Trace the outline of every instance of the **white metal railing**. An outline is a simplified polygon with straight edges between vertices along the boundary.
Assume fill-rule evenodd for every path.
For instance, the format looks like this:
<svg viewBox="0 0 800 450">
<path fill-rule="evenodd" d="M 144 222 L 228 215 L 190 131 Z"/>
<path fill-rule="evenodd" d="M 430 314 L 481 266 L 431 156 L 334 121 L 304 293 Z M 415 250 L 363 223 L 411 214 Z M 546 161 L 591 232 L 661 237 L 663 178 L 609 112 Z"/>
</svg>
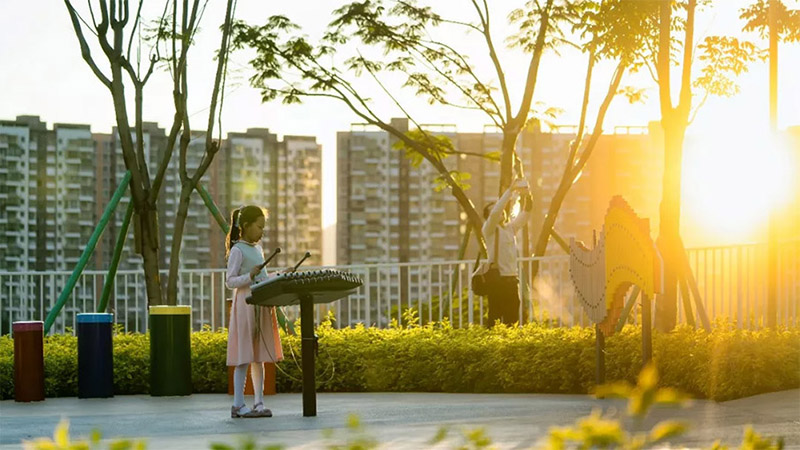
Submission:
<svg viewBox="0 0 800 450">
<path fill-rule="evenodd" d="M 411 307 L 417 311 L 416 319 L 420 324 L 447 319 L 456 327 L 485 323 L 486 299 L 473 294 L 470 287 L 470 276 L 474 268 L 474 260 L 353 265 L 331 267 L 359 275 L 365 283 L 354 295 L 329 305 L 318 305 L 314 314 L 317 322 L 332 311 L 337 328 L 362 323 L 367 326 L 388 327 L 393 320 L 406 321 L 404 313 Z M 756 244 L 688 249 L 687 254 L 710 320 L 729 319 L 746 328 L 763 327 L 766 310 L 766 244 Z M 525 258 L 519 260 L 521 311 L 524 323 L 535 321 L 550 326 L 589 326 L 590 322 L 574 294 L 569 274 L 569 256 L 561 255 L 539 258 Z M 0 272 L 0 334 L 9 334 L 12 322 L 22 320 L 42 320 L 54 304 L 71 272 Z M 226 300 L 233 295 L 224 284 L 225 269 L 184 270 L 180 273 L 178 303 L 192 306 L 192 321 L 195 331 L 207 325 L 214 329 L 227 325 Z M 149 328 L 143 271 L 122 269 L 116 274 L 113 294 L 109 302 L 109 311 L 114 313 L 116 323 L 125 331 L 143 332 Z M 798 309 L 800 302 L 800 241 L 780 246 L 778 268 L 778 323 L 790 326 L 799 326 Z M 106 274 L 100 271 L 84 271 L 50 332 L 63 333 L 74 328 L 76 313 L 96 311 Z M 538 261 L 540 268 L 534 287 L 529 282 L 533 261 Z M 298 307 L 288 307 L 283 311 L 291 321 L 299 316 Z M 679 297 L 678 321 L 686 322 L 683 304 Z M 635 309 L 629 321 L 638 323 L 640 313 Z M 695 309 L 696 323 L 700 322 Z"/>
</svg>

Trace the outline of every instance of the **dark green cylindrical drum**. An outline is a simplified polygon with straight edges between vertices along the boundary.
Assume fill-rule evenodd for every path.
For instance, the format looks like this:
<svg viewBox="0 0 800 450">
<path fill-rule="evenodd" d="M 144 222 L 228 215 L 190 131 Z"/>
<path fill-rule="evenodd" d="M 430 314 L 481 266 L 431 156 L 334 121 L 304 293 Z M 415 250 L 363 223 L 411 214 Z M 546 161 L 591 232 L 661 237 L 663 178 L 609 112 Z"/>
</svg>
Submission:
<svg viewBox="0 0 800 450">
<path fill-rule="evenodd" d="M 113 346 L 112 335 L 113 315 L 106 313 L 85 313 L 77 315 L 78 359 L 78 398 L 105 398 L 113 396 Z"/>
<path fill-rule="evenodd" d="M 149 318 L 150 324 L 150 392 L 152 396 L 167 396 L 190 395 L 192 391 L 191 376 L 191 306 L 151 306 Z"/>
</svg>

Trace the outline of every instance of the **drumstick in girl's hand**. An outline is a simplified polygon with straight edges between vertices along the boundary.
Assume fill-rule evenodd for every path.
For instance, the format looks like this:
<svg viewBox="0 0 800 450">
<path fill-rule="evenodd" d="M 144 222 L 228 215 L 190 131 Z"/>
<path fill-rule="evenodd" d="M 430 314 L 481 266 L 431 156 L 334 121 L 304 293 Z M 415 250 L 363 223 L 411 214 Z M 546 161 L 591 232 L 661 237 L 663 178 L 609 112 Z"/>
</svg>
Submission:
<svg viewBox="0 0 800 450">
<path fill-rule="evenodd" d="M 293 268 L 290 272 L 296 272 L 297 268 L 308 258 L 311 256 L 311 253 L 307 251 L 304 256 Z"/>
<path fill-rule="evenodd" d="M 273 252 L 266 260 L 263 264 L 259 265 L 259 270 L 263 269 L 276 255 L 277 254 L 281 252 L 281 247 L 277 247 Z"/>
</svg>

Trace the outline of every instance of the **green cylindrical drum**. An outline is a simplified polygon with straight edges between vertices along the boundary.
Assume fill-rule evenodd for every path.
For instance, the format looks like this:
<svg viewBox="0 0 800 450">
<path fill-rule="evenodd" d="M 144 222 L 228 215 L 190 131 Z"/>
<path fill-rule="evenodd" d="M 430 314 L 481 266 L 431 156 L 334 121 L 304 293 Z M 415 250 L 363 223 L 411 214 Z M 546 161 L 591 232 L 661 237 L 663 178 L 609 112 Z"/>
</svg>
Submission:
<svg viewBox="0 0 800 450">
<path fill-rule="evenodd" d="M 167 396 L 190 395 L 192 391 L 191 376 L 191 306 L 150 306 L 150 392 L 152 396 Z"/>
</svg>

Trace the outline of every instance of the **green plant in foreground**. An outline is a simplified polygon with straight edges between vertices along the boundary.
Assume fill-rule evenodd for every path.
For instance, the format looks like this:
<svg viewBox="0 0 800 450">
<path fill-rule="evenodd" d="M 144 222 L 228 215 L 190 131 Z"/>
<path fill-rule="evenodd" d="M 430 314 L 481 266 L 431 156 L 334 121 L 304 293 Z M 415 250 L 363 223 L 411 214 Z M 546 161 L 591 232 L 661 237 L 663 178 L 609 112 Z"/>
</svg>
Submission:
<svg viewBox="0 0 800 450">
<path fill-rule="evenodd" d="M 379 442 L 374 438 L 365 432 L 365 428 L 361 423 L 360 418 L 354 414 L 350 414 L 347 419 L 346 425 L 346 439 L 344 443 L 338 443 L 334 441 L 335 435 L 335 431 L 331 429 L 323 430 L 323 437 L 328 441 L 332 441 L 325 446 L 330 450 L 366 450 L 378 448 Z"/>
<path fill-rule="evenodd" d="M 647 432 L 627 433 L 619 419 L 604 418 L 599 411 L 595 411 L 588 417 L 579 419 L 573 426 L 551 428 L 546 448 L 557 450 L 567 448 L 570 443 L 581 449 L 594 448 L 608 448 L 639 449 L 653 446 L 681 436 L 690 429 L 686 422 L 674 420 L 665 420 L 658 423 Z M 636 386 L 632 386 L 626 382 L 614 383 L 598 387 L 595 395 L 601 398 L 606 397 L 626 398 L 628 402 L 628 415 L 640 423 L 654 405 L 685 405 L 688 401 L 688 396 L 673 388 L 658 388 L 658 372 L 655 365 L 651 363 L 640 372 Z M 783 448 L 782 437 L 775 440 L 761 436 L 748 426 L 745 431 L 743 442 L 740 448 L 746 450 L 770 450 Z M 729 449 L 717 440 L 710 448 L 714 450 Z"/>
<path fill-rule="evenodd" d="M 625 431 L 620 421 L 612 419 L 604 419 L 599 411 L 595 411 L 588 417 L 579 419 L 573 427 L 555 427 L 550 430 L 548 447 L 554 449 L 564 449 L 567 443 L 573 442 L 579 444 L 579 448 L 608 447 L 631 449 L 638 449 L 661 443 L 669 439 L 683 435 L 688 429 L 688 425 L 684 422 L 672 420 L 661 421 L 648 432 L 630 434 Z M 658 387 L 658 374 L 655 366 L 651 363 L 640 372 L 636 387 L 625 382 L 615 383 L 598 387 L 596 393 L 598 397 L 628 398 L 628 414 L 638 420 L 643 419 L 652 406 L 660 404 L 671 405 L 683 405 L 689 400 L 686 395 L 675 389 Z"/>
<path fill-rule="evenodd" d="M 669 420 L 658 423 L 647 433 L 628 434 L 619 420 L 604 417 L 597 410 L 588 417 L 578 419 L 573 427 L 553 427 L 543 448 L 554 450 L 568 448 L 609 448 L 638 449 L 664 443 L 668 440 L 684 434 L 689 428 L 685 423 Z M 629 414 L 640 419 L 645 417 L 650 407 L 656 404 L 684 404 L 686 400 L 681 394 L 655 388 L 656 369 L 646 369 L 641 375 L 637 387 L 614 385 L 604 387 L 604 394 L 628 397 Z M 335 442 L 335 430 L 325 429 L 322 434 L 327 443 L 325 447 L 331 450 L 368 450 L 377 448 L 382 444 L 367 433 L 358 416 L 351 414 L 347 420 L 344 442 Z M 43 438 L 23 443 L 25 450 L 88 450 L 98 448 L 101 438 L 99 431 L 93 431 L 90 441 L 70 442 L 67 421 L 63 419 L 56 427 L 53 440 Z M 783 439 L 764 438 L 748 426 L 745 430 L 741 450 L 783 450 Z M 452 448 L 459 450 L 476 450 L 492 448 L 492 440 L 483 428 L 462 430 L 462 444 Z M 259 447 L 252 436 L 241 437 L 237 446 L 220 443 L 210 443 L 209 448 L 213 450 L 282 450 L 283 445 L 268 445 Z M 108 450 L 144 450 L 147 444 L 142 440 L 116 440 L 109 443 Z M 432 447 L 441 443 L 448 437 L 449 429 L 443 426 L 427 444 Z M 710 450 L 726 450 L 730 448 L 718 441 L 711 444 Z"/>
<path fill-rule="evenodd" d="M 280 445 L 269 445 L 259 448 L 256 443 L 255 439 L 251 436 L 240 437 L 239 444 L 235 447 L 227 444 L 219 443 L 213 443 L 208 447 L 212 450 L 258 450 L 256 449 L 265 450 L 282 450 L 284 447 Z"/>
<path fill-rule="evenodd" d="M 98 430 L 94 430 L 91 434 L 90 440 L 71 441 L 69 435 L 69 423 L 66 419 L 62 419 L 56 427 L 52 440 L 48 438 L 40 438 L 33 441 L 23 441 L 23 447 L 27 450 L 87 450 L 100 448 L 100 443 L 102 436 Z M 118 440 L 112 440 L 108 445 L 108 450 L 144 450 L 146 446 L 145 440 L 136 440 L 120 439 Z"/>
</svg>

